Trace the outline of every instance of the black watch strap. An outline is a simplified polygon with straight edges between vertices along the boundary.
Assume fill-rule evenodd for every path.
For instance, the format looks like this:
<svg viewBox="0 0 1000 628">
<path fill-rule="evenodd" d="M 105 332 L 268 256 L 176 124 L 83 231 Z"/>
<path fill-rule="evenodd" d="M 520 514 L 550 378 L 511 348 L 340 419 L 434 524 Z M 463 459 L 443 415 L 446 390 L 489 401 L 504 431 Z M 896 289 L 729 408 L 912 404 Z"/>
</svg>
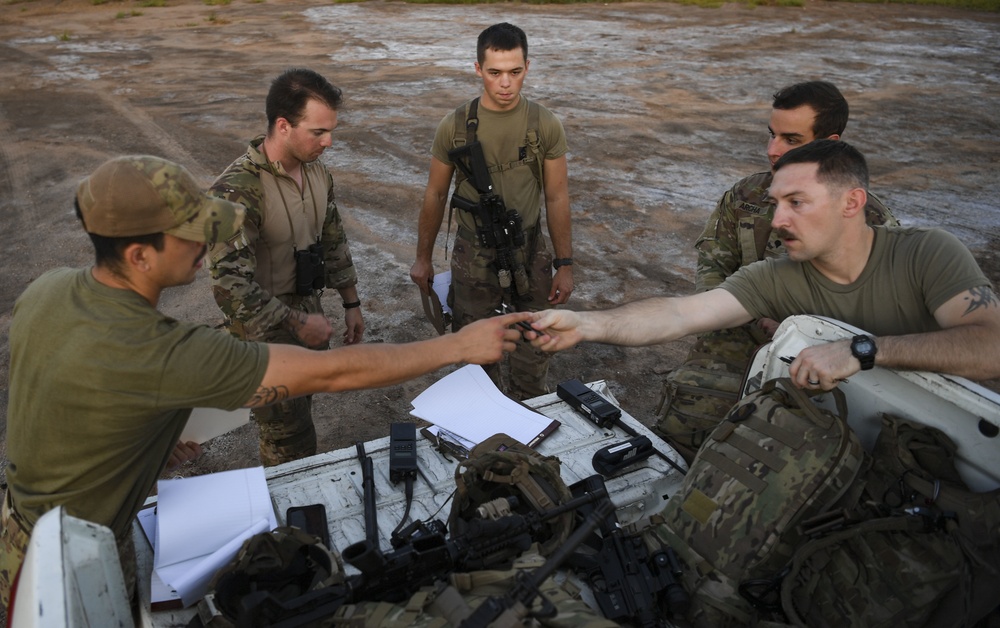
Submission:
<svg viewBox="0 0 1000 628">
<path fill-rule="evenodd" d="M 563 266 L 573 266 L 573 258 L 556 258 L 552 260 L 552 267 L 557 269 Z"/>
<path fill-rule="evenodd" d="M 851 349 L 852 353 L 859 361 L 861 366 L 861 370 L 869 370 L 873 368 L 875 364 L 875 357 L 877 353 L 877 347 L 873 338 L 867 335 L 856 335 L 852 340 Z"/>
</svg>

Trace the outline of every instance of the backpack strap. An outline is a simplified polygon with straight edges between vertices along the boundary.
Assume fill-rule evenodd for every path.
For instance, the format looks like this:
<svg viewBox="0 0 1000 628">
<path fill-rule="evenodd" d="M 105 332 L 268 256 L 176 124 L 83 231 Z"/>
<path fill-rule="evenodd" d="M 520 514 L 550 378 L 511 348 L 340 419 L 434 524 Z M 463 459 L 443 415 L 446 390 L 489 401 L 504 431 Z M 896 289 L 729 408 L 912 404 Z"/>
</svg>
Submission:
<svg viewBox="0 0 1000 628">
<path fill-rule="evenodd" d="M 526 135 L 526 145 L 528 149 L 535 156 L 535 176 L 544 195 L 544 152 L 541 146 L 541 140 L 539 131 L 540 127 L 540 106 L 535 102 L 528 100 L 528 127 Z"/>
<path fill-rule="evenodd" d="M 464 144 L 469 145 L 476 140 L 476 130 L 478 126 L 478 112 L 479 96 L 467 104 L 460 105 L 454 112 L 454 144 L 459 143 L 459 138 L 464 136 Z M 449 203 L 448 208 L 448 217 L 445 241 L 445 260 L 448 260 L 448 249 L 450 237 L 450 230 L 454 208 Z M 461 170 L 456 169 L 454 187 L 456 191 L 465 178 Z"/>
<path fill-rule="evenodd" d="M 525 99 L 528 105 L 528 121 L 525 142 L 526 148 L 534 157 L 535 166 L 532 171 L 544 194 L 544 151 L 541 145 L 540 128 L 540 106 L 531 100 Z M 469 145 L 477 140 L 479 96 L 468 103 L 459 106 L 454 113 L 454 146 Z M 445 242 L 445 259 L 447 259 L 453 208 L 449 205 L 446 237 Z M 455 191 L 466 179 L 465 175 L 456 168 L 454 184 Z M 504 168 L 495 166 L 489 168 L 490 174 Z"/>
</svg>

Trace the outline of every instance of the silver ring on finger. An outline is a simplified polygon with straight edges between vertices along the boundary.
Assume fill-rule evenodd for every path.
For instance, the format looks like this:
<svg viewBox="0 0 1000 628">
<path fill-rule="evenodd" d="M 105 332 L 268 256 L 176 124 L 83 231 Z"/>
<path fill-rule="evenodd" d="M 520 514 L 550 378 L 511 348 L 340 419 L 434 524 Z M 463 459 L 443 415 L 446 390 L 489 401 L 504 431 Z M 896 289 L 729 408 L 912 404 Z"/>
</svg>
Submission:
<svg viewBox="0 0 1000 628">
<path fill-rule="evenodd" d="M 811 386 L 816 386 L 820 385 L 820 381 L 817 380 L 807 379 L 807 383 Z"/>
</svg>

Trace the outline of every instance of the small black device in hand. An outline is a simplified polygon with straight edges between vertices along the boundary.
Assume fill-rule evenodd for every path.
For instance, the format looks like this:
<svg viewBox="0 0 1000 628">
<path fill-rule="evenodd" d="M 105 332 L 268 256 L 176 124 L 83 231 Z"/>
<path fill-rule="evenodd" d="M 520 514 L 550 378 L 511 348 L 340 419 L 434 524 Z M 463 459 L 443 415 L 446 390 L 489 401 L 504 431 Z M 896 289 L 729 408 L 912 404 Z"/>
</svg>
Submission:
<svg viewBox="0 0 1000 628">
<path fill-rule="evenodd" d="M 323 247 L 320 242 L 315 242 L 306 249 L 294 251 L 294 259 L 296 268 L 295 278 L 296 294 L 300 296 L 307 296 L 312 294 L 314 290 L 322 290 L 325 284 L 325 265 Z"/>
<path fill-rule="evenodd" d="M 621 416 L 621 410 L 602 396 L 578 380 L 570 379 L 557 385 L 557 396 L 585 416 L 599 427 L 605 428 L 613 425 Z"/>
</svg>

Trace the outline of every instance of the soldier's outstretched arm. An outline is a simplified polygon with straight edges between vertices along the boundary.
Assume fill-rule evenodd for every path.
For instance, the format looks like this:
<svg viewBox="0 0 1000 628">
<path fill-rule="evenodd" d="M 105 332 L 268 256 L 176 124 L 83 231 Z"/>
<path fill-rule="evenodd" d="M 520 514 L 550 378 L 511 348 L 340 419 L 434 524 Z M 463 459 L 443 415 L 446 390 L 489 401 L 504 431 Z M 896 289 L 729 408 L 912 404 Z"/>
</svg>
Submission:
<svg viewBox="0 0 1000 628">
<path fill-rule="evenodd" d="M 268 344 L 268 365 L 263 379 L 255 394 L 245 402 L 244 407 L 259 407 L 294 397 L 322 392 L 334 392 L 392 385 L 433 371 L 445 366 L 461 363 L 485 364 L 497 361 L 507 352 L 513 351 L 521 334 L 519 330 L 509 328 L 518 322 L 530 319 L 531 313 L 520 312 L 476 321 L 455 333 L 406 344 L 390 344 L 386 343 L 353 345 L 324 351 L 313 351 L 293 345 Z"/>
<path fill-rule="evenodd" d="M 530 324 L 536 331 L 531 339 L 534 346 L 547 351 L 563 350 L 583 341 L 629 346 L 651 345 L 677 339 L 690 334 L 736 326 L 751 321 L 752 317 L 733 295 L 720 289 L 683 297 L 660 297 L 633 302 L 610 310 L 581 312 L 551 310 L 535 313 Z"/>
<path fill-rule="evenodd" d="M 452 177 L 455 169 L 453 165 L 445 163 L 432 156 L 428 181 L 418 222 L 418 241 L 415 261 L 410 270 L 411 280 L 425 293 L 429 292 L 434 273 L 432 261 L 435 243 L 442 223 Z"/>
</svg>

